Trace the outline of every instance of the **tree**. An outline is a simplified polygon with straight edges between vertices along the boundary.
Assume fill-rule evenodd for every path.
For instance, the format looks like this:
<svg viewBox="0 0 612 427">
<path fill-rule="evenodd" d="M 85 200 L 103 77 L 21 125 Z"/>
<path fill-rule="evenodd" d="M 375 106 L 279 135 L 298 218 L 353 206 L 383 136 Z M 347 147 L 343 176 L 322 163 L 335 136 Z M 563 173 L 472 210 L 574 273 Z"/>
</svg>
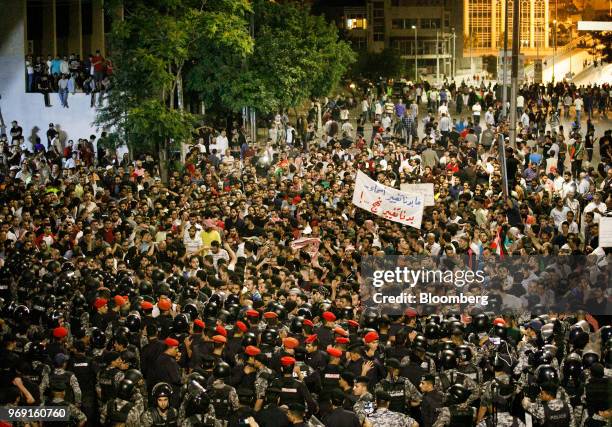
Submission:
<svg viewBox="0 0 612 427">
<path fill-rule="evenodd" d="M 594 42 L 593 47 L 589 50 L 592 55 L 600 56 L 603 61 L 608 63 L 612 62 L 612 31 L 598 31 L 591 33 Z M 610 21 L 612 18 L 609 16 L 604 14 L 597 17 L 593 20 L 600 21 Z"/>
<path fill-rule="evenodd" d="M 277 3 L 266 0 L 254 0 L 252 22 L 254 34 L 254 53 L 245 58 L 229 52 L 215 53 L 210 47 L 203 44 L 198 45 L 199 57 L 206 57 L 207 61 L 192 64 L 187 80 L 188 88 L 201 94 L 207 105 L 223 107 L 237 112 L 244 106 L 252 107 L 261 112 L 267 113 L 298 106 L 310 97 L 327 95 L 337 84 L 347 68 L 354 60 L 354 53 L 347 43 L 339 40 L 337 29 L 320 17 L 311 15 L 308 8 L 293 2 Z"/>
<path fill-rule="evenodd" d="M 113 23 L 110 40 L 114 70 L 107 105 L 99 110 L 95 123 L 102 127 L 118 129 L 129 136 L 128 141 L 130 148 L 143 151 L 154 150 L 158 156 L 162 179 L 167 180 L 166 158 L 169 146 L 189 137 L 195 119 L 183 109 L 183 98 L 182 82 L 186 64 L 199 61 L 197 46 L 204 44 L 217 51 L 230 52 L 237 57 L 243 57 L 252 52 L 252 41 L 248 32 L 247 12 L 251 11 L 248 0 L 115 0 L 107 2 L 107 10 L 112 10 L 120 4 L 124 10 L 124 20 Z"/>
<path fill-rule="evenodd" d="M 386 78 L 393 78 L 399 76 L 402 71 L 402 61 L 400 56 L 396 50 L 390 49 L 385 49 L 378 53 L 363 51 L 359 52 L 357 62 L 353 68 L 352 75 L 355 78 L 365 78 L 371 80 L 377 80 L 381 77 Z"/>
</svg>

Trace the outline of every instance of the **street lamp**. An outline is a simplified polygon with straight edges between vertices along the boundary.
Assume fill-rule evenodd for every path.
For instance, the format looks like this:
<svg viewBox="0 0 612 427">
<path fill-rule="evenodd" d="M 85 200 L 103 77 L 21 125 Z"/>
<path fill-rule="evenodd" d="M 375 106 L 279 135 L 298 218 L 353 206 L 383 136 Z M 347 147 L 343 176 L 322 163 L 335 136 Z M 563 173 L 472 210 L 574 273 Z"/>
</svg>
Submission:
<svg viewBox="0 0 612 427">
<path fill-rule="evenodd" d="M 415 42 L 414 48 L 415 50 L 415 85 L 418 80 L 418 69 L 417 42 L 417 29 L 416 25 L 412 25 L 412 29 L 414 30 Z"/>
<path fill-rule="evenodd" d="M 556 53 L 557 33 L 557 19 L 553 20 L 554 27 L 553 50 L 553 65 L 552 80 L 554 84 L 555 76 L 555 57 Z"/>
</svg>

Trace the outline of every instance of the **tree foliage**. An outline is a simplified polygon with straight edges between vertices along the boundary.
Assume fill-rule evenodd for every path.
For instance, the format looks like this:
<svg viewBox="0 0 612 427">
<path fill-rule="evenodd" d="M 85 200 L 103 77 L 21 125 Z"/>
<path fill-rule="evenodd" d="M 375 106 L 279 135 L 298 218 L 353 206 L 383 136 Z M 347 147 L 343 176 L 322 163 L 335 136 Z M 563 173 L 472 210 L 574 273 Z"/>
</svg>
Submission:
<svg viewBox="0 0 612 427">
<path fill-rule="evenodd" d="M 205 44 L 197 45 L 198 55 L 202 60 L 193 64 L 187 76 L 187 84 L 190 89 L 201 94 L 207 105 L 220 106 L 236 111 L 245 106 L 252 107 L 261 112 L 273 112 L 283 108 L 296 107 L 310 97 L 325 95 L 336 85 L 347 68 L 354 60 L 354 53 L 347 43 L 339 40 L 337 29 L 321 17 L 311 15 L 307 7 L 291 2 L 280 4 L 266 0 L 253 0 L 253 15 L 254 45 L 253 54 L 247 57 L 235 55 L 231 52 L 220 52 Z"/>
<path fill-rule="evenodd" d="M 377 53 L 364 51 L 360 51 L 356 65 L 353 68 L 352 75 L 355 77 L 361 77 L 372 80 L 377 80 L 381 77 L 386 78 L 392 78 L 397 77 L 401 74 L 402 68 L 402 61 L 399 54 L 394 49 L 386 49 Z"/>
<path fill-rule="evenodd" d="M 155 147 L 161 156 L 169 143 L 187 138 L 192 128 L 193 117 L 181 109 L 178 97 L 182 96 L 180 87 L 186 64 L 199 60 L 195 54 L 199 45 L 208 45 L 212 48 L 229 52 L 238 57 L 252 53 L 252 41 L 248 33 L 247 14 L 251 11 L 248 0 L 110 0 L 104 5 L 108 11 L 119 5 L 123 6 L 125 19 L 113 23 L 110 39 L 110 51 L 114 66 L 114 74 L 108 104 L 99 110 L 96 122 L 99 126 L 120 129 L 128 134 L 131 147 L 146 150 Z"/>
</svg>

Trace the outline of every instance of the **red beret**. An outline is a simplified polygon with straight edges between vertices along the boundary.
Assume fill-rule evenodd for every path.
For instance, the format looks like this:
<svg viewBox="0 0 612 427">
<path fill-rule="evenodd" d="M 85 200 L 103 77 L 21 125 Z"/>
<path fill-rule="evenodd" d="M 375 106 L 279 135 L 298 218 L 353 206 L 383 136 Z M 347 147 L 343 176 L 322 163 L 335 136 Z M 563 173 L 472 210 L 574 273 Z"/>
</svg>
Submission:
<svg viewBox="0 0 612 427">
<path fill-rule="evenodd" d="M 206 328 L 205 327 L 205 323 L 200 319 L 197 319 L 194 321 L 194 325 L 202 329 Z"/>
<path fill-rule="evenodd" d="M 415 317 L 419 314 L 418 313 L 414 308 L 407 308 L 405 311 L 405 315 L 409 317 Z"/>
<path fill-rule="evenodd" d="M 350 319 L 352 320 L 348 320 L 347 324 L 348 322 L 349 327 L 358 328 L 359 328 L 359 323 L 357 321 Z"/>
<path fill-rule="evenodd" d="M 172 305 L 172 303 L 169 299 L 165 298 L 160 298 L 160 300 L 158 302 L 158 308 L 163 311 L 167 311 L 171 309 Z"/>
<path fill-rule="evenodd" d="M 124 305 L 127 301 L 127 298 L 125 298 L 119 295 L 115 295 L 117 296 L 114 296 L 114 302 L 116 306 L 120 307 Z"/>
<path fill-rule="evenodd" d="M 237 328 L 241 330 L 244 333 L 248 331 L 248 327 L 241 321 L 237 321 L 236 324 Z"/>
<path fill-rule="evenodd" d="M 95 300 L 94 305 L 95 308 L 98 309 L 106 305 L 108 301 L 106 299 L 102 298 L 99 298 Z"/>
<path fill-rule="evenodd" d="M 178 347 L 179 343 L 179 341 L 175 339 L 171 338 L 166 338 L 164 341 L 165 344 L 170 347 Z"/>
<path fill-rule="evenodd" d="M 221 335 L 216 335 L 212 337 L 212 340 L 216 343 L 225 343 L 227 342 L 227 338 L 225 336 Z"/>
<path fill-rule="evenodd" d="M 318 338 L 317 334 L 313 334 L 309 336 L 305 339 L 306 344 L 307 343 L 311 343 L 315 342 Z"/>
<path fill-rule="evenodd" d="M 296 338 L 290 337 L 288 337 L 283 339 L 283 346 L 289 349 L 293 349 L 299 346 L 299 342 Z"/>
<path fill-rule="evenodd" d="M 265 312 L 263 316 L 267 319 L 276 319 L 278 317 L 277 313 L 269 311 L 270 312 Z"/>
<path fill-rule="evenodd" d="M 250 345 L 245 348 L 245 353 L 248 355 L 253 357 L 261 353 L 261 350 L 257 347 Z"/>
<path fill-rule="evenodd" d="M 216 332 L 220 335 L 227 337 L 227 331 L 223 326 L 219 325 L 217 325 L 215 329 Z"/>
<path fill-rule="evenodd" d="M 335 339 L 335 342 L 339 344 L 348 344 L 350 341 L 350 339 L 346 337 L 340 336 Z"/>
<path fill-rule="evenodd" d="M 333 357 L 341 357 L 343 352 L 342 351 L 342 350 L 332 347 L 328 347 L 327 350 L 326 350 L 329 355 Z"/>
<path fill-rule="evenodd" d="M 379 336 L 377 332 L 373 331 L 370 331 L 372 332 L 368 332 L 364 337 L 364 341 L 367 343 L 370 343 L 374 341 L 379 339 Z"/>
<path fill-rule="evenodd" d="M 304 326 L 314 327 L 314 323 L 309 319 L 304 319 L 304 321 L 302 322 Z"/>
<path fill-rule="evenodd" d="M 250 309 L 246 311 L 246 315 L 249 317 L 253 317 L 257 318 L 259 317 L 259 313 L 258 311 L 253 309 Z"/>
<path fill-rule="evenodd" d="M 335 321 L 336 320 L 336 316 L 331 312 L 327 311 L 323 313 L 322 316 L 326 321 L 331 322 Z"/>
<path fill-rule="evenodd" d="M 500 326 L 506 326 L 506 323 L 504 319 L 498 317 L 493 321 L 493 325 Z"/>
<path fill-rule="evenodd" d="M 280 361 L 282 366 L 289 366 L 294 365 L 296 361 L 295 358 L 294 358 L 290 356 L 285 356 L 280 359 Z"/>
<path fill-rule="evenodd" d="M 347 333 L 349 332 L 343 329 L 343 328 L 338 326 L 334 329 L 334 333 L 341 336 L 346 337 L 350 334 Z"/>
<path fill-rule="evenodd" d="M 143 301 L 140 305 L 141 309 L 146 310 L 151 310 L 153 309 L 153 305 L 151 302 L 147 301 Z"/>
<path fill-rule="evenodd" d="M 56 338 L 63 338 L 67 336 L 68 335 L 68 331 L 66 328 L 62 327 L 57 327 L 53 329 L 53 336 Z"/>
</svg>

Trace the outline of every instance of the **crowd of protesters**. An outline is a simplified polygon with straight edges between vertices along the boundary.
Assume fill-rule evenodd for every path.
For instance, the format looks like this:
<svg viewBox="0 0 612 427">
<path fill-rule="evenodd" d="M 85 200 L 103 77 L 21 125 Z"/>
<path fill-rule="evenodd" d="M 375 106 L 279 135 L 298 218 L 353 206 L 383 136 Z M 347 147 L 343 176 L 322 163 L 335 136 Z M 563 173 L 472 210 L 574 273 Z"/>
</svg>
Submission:
<svg viewBox="0 0 612 427">
<path fill-rule="evenodd" d="M 50 124 L 46 139 L 26 140 L 17 122 L 3 138 L 0 225 L 0 397 L 4 406 L 42 405 L 68 407 L 71 425 L 150 426 L 429 426 L 607 426 L 612 418 L 611 392 L 612 340 L 608 304 L 610 297 L 610 255 L 599 243 L 599 222 L 612 215 L 611 130 L 601 129 L 609 103 L 609 86 L 578 87 L 568 84 L 523 87 L 519 94 L 517 144 L 512 146 L 496 88 L 451 84 L 438 90 L 425 82 L 396 92 L 383 86 L 366 89 L 363 97 L 314 100 L 309 111 L 292 125 L 285 113 L 273 118 L 266 141 L 252 142 L 242 129 L 199 128 L 182 170 L 173 170 L 165 183 L 153 159 L 130 160 L 93 136 L 71 144 Z M 392 314 L 366 304 L 360 261 L 367 256 L 419 256 L 424 265 L 449 270 L 487 264 L 488 282 L 465 292 L 490 295 L 490 305 L 414 306 Z M 435 204 L 424 209 L 421 229 L 405 227 L 358 208 L 351 203 L 357 169 L 388 186 L 399 188 L 401 183 L 433 183 Z M 505 160 L 509 189 L 505 198 L 497 140 L 506 138 Z M 568 96 L 574 124 L 565 128 L 559 116 Z M 30 420 L 12 420 L 12 425 L 34 425 Z"/>
<path fill-rule="evenodd" d="M 68 94 L 83 93 L 91 96 L 91 106 L 95 107 L 96 103 L 101 104 L 104 93 L 110 89 L 110 78 L 113 72 L 112 61 L 104 58 L 98 49 L 95 54 L 90 54 L 87 58 L 82 60 L 78 54 L 71 54 L 70 56 L 48 55 L 46 60 L 41 56 L 34 57 L 30 55 L 26 57 L 25 65 L 26 69 L 26 91 L 43 93 L 45 106 L 52 107 L 49 93 L 57 93 L 61 106 L 69 109 Z"/>
</svg>

